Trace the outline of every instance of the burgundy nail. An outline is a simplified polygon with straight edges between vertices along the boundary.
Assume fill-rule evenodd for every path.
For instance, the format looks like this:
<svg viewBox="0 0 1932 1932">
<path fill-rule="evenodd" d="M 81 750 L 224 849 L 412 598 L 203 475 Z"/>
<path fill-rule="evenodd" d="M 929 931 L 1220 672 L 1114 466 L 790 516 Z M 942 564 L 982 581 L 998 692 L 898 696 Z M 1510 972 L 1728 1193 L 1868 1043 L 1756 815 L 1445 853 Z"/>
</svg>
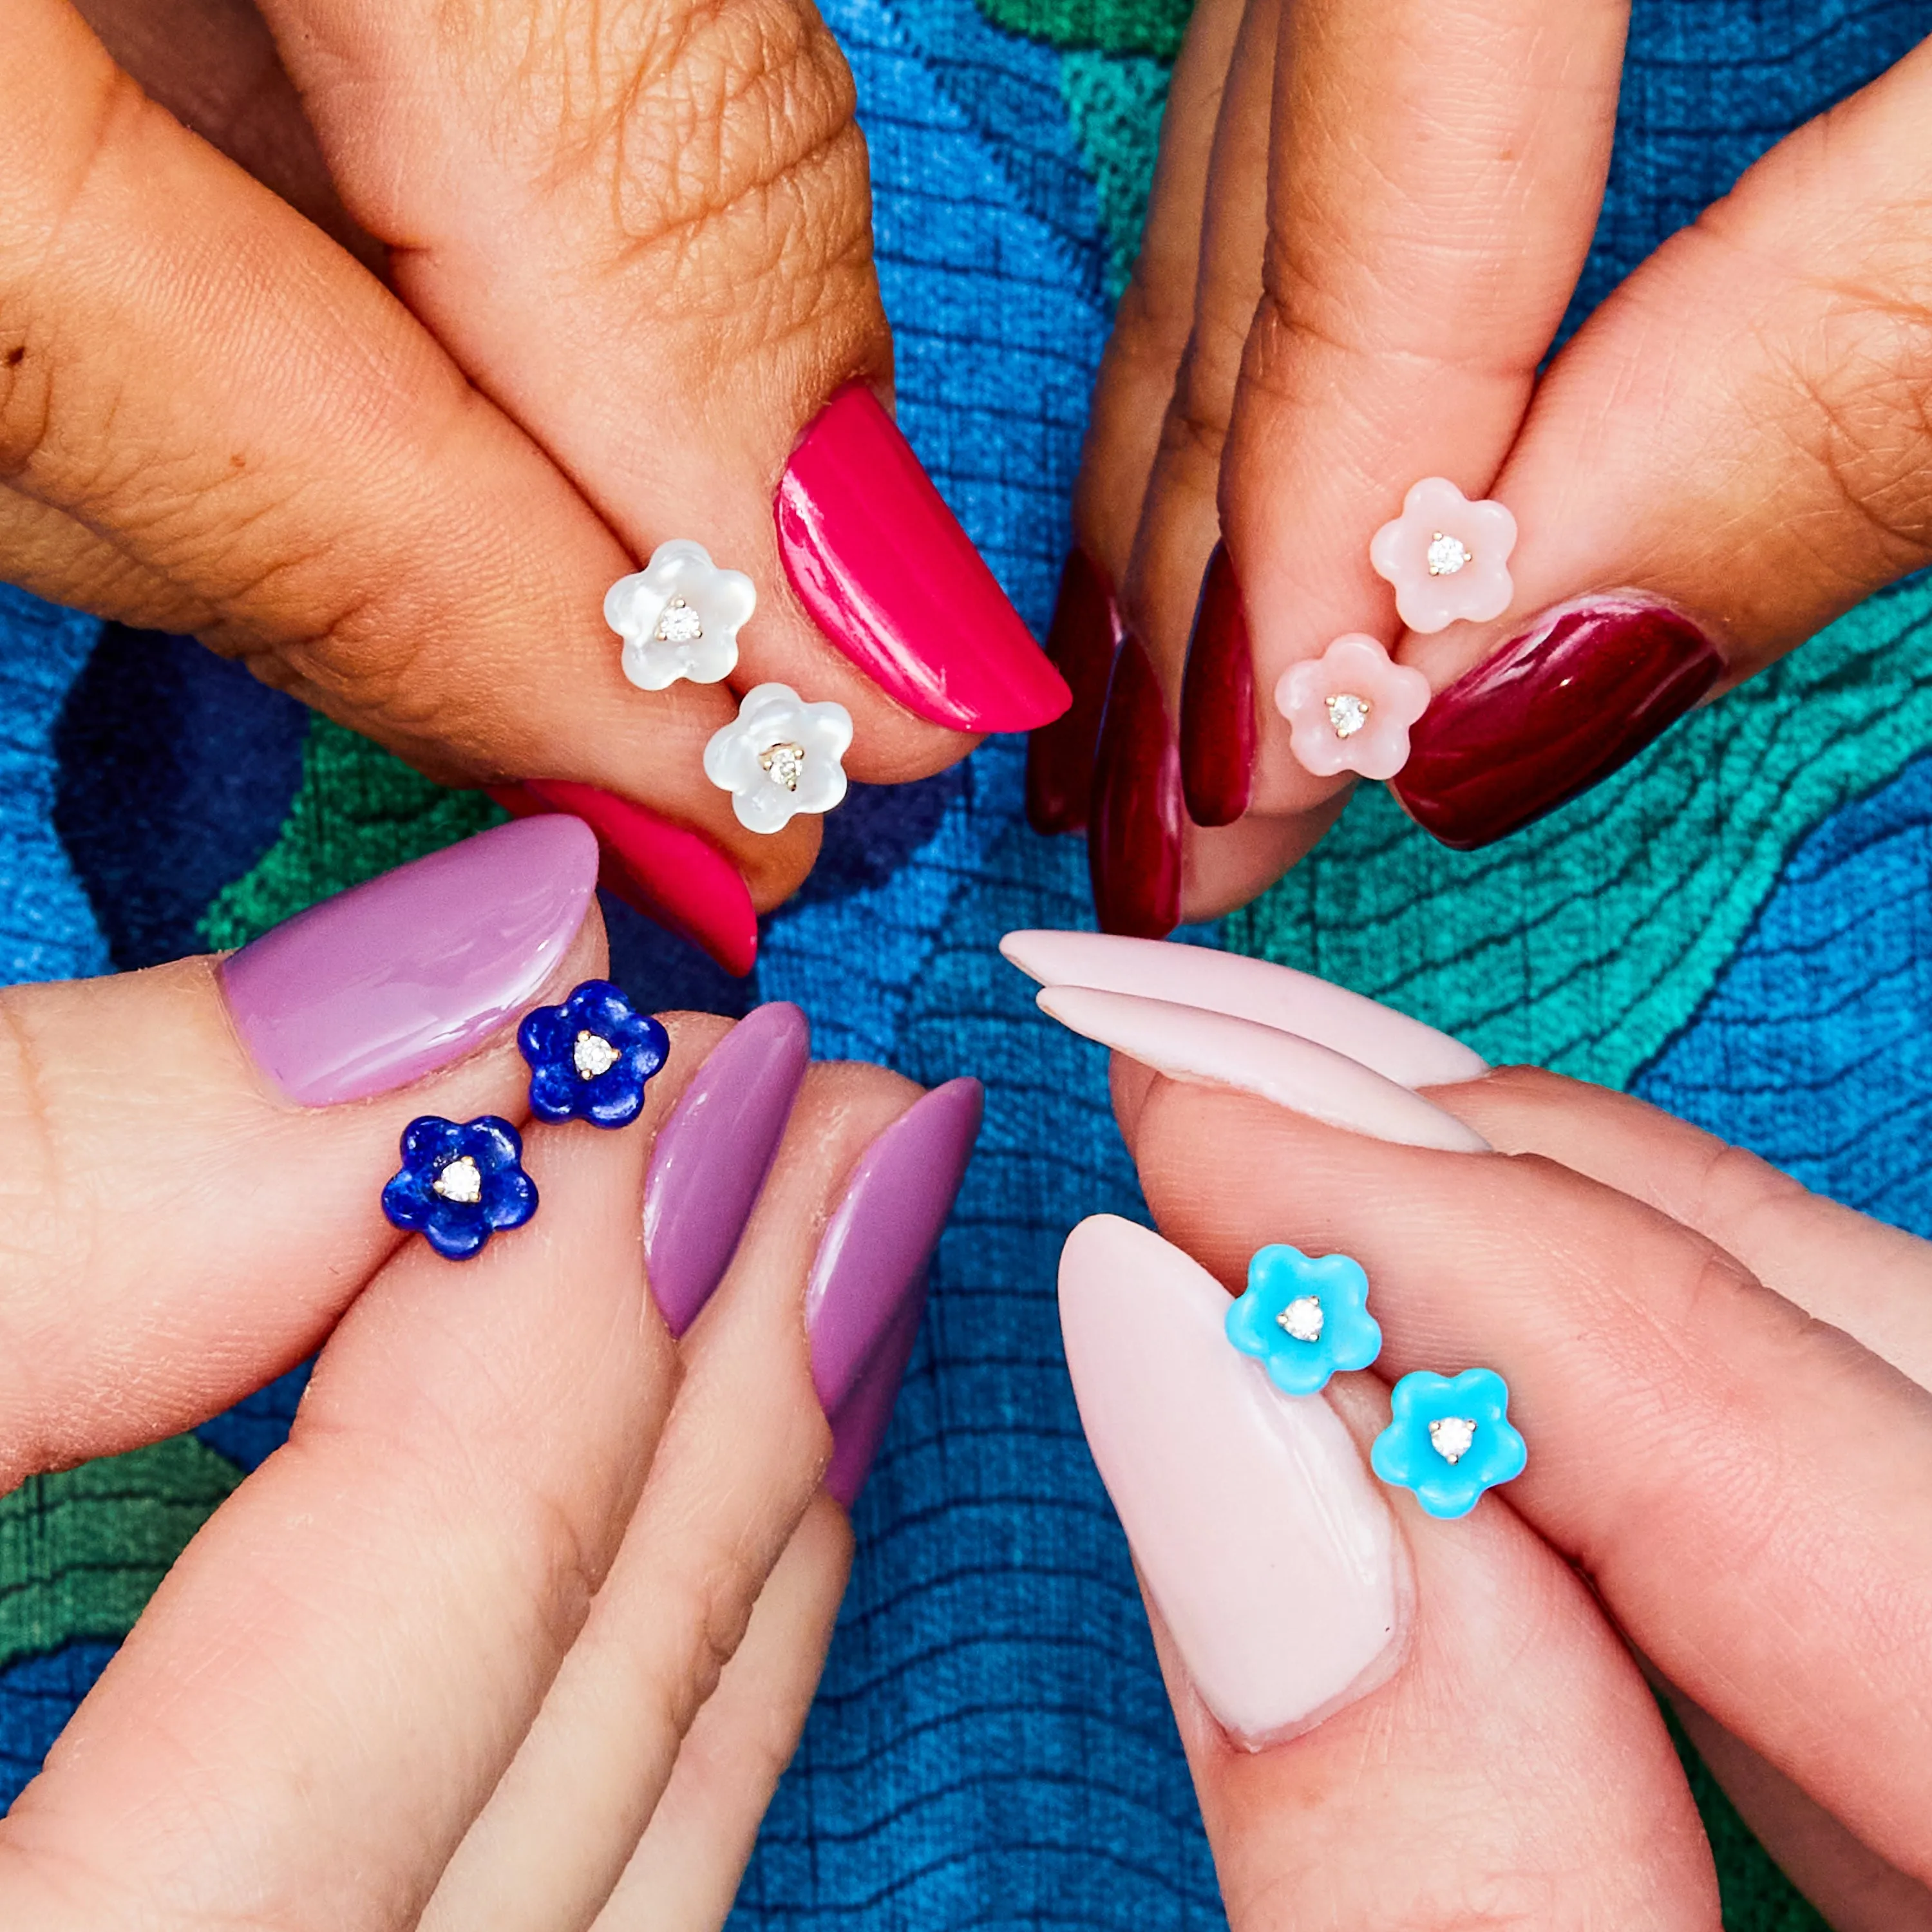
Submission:
<svg viewBox="0 0 1932 1932">
<path fill-rule="evenodd" d="M 906 1368 L 916 1342 L 926 1299 L 922 1275 L 918 1290 L 905 1300 L 846 1400 L 831 1420 L 832 1450 L 824 1480 L 826 1490 L 849 1511 L 862 1489 L 889 1425 Z"/>
<path fill-rule="evenodd" d="M 1114 601 L 1096 567 L 1077 546 L 1066 556 L 1046 644 L 1047 656 L 1066 681 L 1072 702 L 1062 717 L 1035 729 L 1030 735 L 1026 773 L 1026 808 L 1030 824 L 1042 835 L 1079 831 L 1087 825 L 1096 744 L 1121 628 Z"/>
<path fill-rule="evenodd" d="M 1251 646 L 1244 602 L 1225 543 L 1217 542 L 1203 576 L 1184 675 L 1178 736 L 1184 801 L 1190 818 L 1203 827 L 1230 825 L 1244 816 L 1250 798 L 1256 734 Z"/>
<path fill-rule="evenodd" d="M 1129 632 L 1116 659 L 1096 755 L 1093 803 L 1088 830 L 1090 871 L 1100 925 L 1108 933 L 1137 937 L 1163 938 L 1180 921 L 1184 810 L 1178 750 L 1160 684 L 1142 643 Z"/>
<path fill-rule="evenodd" d="M 1445 845 L 1466 850 L 1485 846 L 1552 811 L 1609 776 L 1646 748 L 1709 691 L 1724 672 L 1724 658 L 1711 639 L 1685 616 L 1652 597 L 1624 592 L 1593 596 L 1550 609 L 1434 699 L 1411 734 L 1411 757 L 1392 784 L 1411 816 Z"/>
<path fill-rule="evenodd" d="M 809 1060 L 810 1033 L 803 1013 L 790 1003 L 772 1002 L 754 1009 L 734 1027 L 704 1061 L 658 1134 L 644 1195 L 644 1246 L 646 1276 L 658 1306 L 674 1336 L 684 1334 L 722 1279 L 776 1156 Z"/>
<path fill-rule="evenodd" d="M 908 1299 L 922 1291 L 926 1264 L 945 1225 L 976 1137 L 983 1107 L 983 1089 L 975 1078 L 956 1078 L 928 1093 L 875 1139 L 861 1156 L 821 1238 L 807 1287 L 806 1308 L 814 1383 L 826 1414 L 836 1414 Z"/>
<path fill-rule="evenodd" d="M 502 825 L 410 863 L 308 909 L 253 942 L 222 963 L 220 979 L 238 1033 L 256 1062 L 289 1097 L 305 1106 L 328 1106 L 398 1088 L 463 1057 L 530 1006 L 575 938 L 592 899 L 598 866 L 596 838 L 580 820 L 557 814 Z"/>
</svg>

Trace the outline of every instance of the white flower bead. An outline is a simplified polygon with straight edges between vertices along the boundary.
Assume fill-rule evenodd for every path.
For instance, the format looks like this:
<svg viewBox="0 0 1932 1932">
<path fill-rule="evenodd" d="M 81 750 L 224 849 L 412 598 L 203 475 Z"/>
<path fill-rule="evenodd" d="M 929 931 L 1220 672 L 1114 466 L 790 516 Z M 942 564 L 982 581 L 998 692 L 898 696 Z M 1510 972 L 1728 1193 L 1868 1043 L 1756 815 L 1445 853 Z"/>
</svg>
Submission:
<svg viewBox="0 0 1932 1932">
<path fill-rule="evenodd" d="M 631 682 L 647 691 L 662 690 L 682 678 L 701 684 L 716 682 L 729 675 L 738 662 L 737 632 L 751 617 L 757 602 L 755 587 L 748 574 L 715 566 L 706 549 L 693 540 L 677 538 L 659 544 L 644 569 L 620 579 L 607 592 L 603 607 L 606 623 L 623 638 L 622 670 Z"/>
<path fill-rule="evenodd" d="M 708 778 L 733 796 L 734 810 L 740 823 L 753 832 L 776 833 L 799 812 L 823 813 L 837 806 L 844 796 L 848 782 L 841 761 L 853 738 L 851 715 L 836 701 L 806 702 L 788 686 L 775 682 L 758 685 L 743 696 L 736 720 L 716 731 L 707 744 L 703 763 Z"/>
</svg>

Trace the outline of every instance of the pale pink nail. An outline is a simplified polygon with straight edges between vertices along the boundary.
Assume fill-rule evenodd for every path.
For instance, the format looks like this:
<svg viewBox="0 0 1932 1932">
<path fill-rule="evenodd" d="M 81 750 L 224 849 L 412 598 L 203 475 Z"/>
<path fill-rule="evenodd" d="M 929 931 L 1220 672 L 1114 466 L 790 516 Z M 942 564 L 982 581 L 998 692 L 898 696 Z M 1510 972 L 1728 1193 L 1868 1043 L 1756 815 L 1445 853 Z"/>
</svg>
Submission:
<svg viewBox="0 0 1932 1932">
<path fill-rule="evenodd" d="M 1441 477 L 1419 481 L 1407 492 L 1402 516 L 1381 526 L 1370 542 L 1370 554 L 1372 568 L 1395 587 L 1397 608 L 1404 624 L 1417 632 L 1432 634 L 1458 620 L 1486 622 L 1502 615 L 1510 603 L 1514 588 L 1506 564 L 1517 539 L 1516 521 L 1505 506 L 1490 500 L 1471 502 L 1455 484 Z"/>
<path fill-rule="evenodd" d="M 1334 640 L 1320 658 L 1295 662 L 1277 680 L 1274 694 L 1276 709 L 1291 725 L 1291 748 L 1298 761 L 1314 776 L 1328 777 L 1348 771 L 1384 782 L 1396 776 L 1408 759 L 1410 728 L 1427 709 L 1431 689 L 1421 672 L 1394 663 L 1379 641 L 1366 634 L 1351 633 Z"/>
<path fill-rule="evenodd" d="M 1068 1237 L 1060 1262 L 1058 1292 L 1066 1353 L 1086 1438 L 1152 1597 L 1202 1702 L 1236 1739 L 1254 1748 L 1307 1730 L 1385 1680 L 1396 1662 L 1406 1624 L 1408 1570 L 1393 1520 L 1347 1430 L 1324 1399 L 1280 1395 L 1260 1364 L 1235 1350 L 1224 1332 L 1228 1297 L 1207 1271 L 1150 1230 L 1112 1216 L 1085 1220 Z"/>
</svg>

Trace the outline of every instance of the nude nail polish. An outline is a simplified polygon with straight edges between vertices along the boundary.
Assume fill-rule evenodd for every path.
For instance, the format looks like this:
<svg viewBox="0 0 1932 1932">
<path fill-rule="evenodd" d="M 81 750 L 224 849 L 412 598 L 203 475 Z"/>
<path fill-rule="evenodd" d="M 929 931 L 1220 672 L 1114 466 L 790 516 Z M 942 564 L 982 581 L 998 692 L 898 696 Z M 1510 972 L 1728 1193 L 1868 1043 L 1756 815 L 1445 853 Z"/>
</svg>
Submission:
<svg viewBox="0 0 1932 1932">
<path fill-rule="evenodd" d="M 1184 800 L 1189 815 L 1197 825 L 1210 827 L 1233 824 L 1245 814 L 1251 794 L 1256 735 L 1252 651 L 1244 602 L 1225 544 L 1217 542 L 1202 579 L 1183 679 L 1178 739 Z"/>
<path fill-rule="evenodd" d="M 1204 1704 L 1237 1742 L 1254 1749 L 1304 1732 L 1386 1681 L 1399 1661 L 1408 1622 L 1408 1571 L 1394 1520 L 1346 1429 L 1322 1396 L 1286 1397 L 1272 1386 L 1262 1364 L 1236 1350 L 1225 1333 L 1228 1295 L 1207 1271 L 1150 1230 L 1112 1216 L 1084 1220 L 1070 1234 L 1060 1259 L 1059 1297 L 1066 1358 L 1086 1438 L 1151 1598 Z"/>
<path fill-rule="evenodd" d="M 868 388 L 855 383 L 837 392 L 801 438 L 779 482 L 774 509 L 779 552 L 794 588 L 827 638 L 890 696 L 922 718 L 957 730 L 976 733 L 1030 730 L 1062 715 L 1072 701 L 1066 683 L 1047 660 L 883 405 Z"/>
<path fill-rule="evenodd" d="M 1121 628 L 1115 603 L 1097 566 L 1076 545 L 1066 559 L 1046 645 L 1047 656 L 1066 680 L 1072 696 L 1070 707 L 1059 718 L 1033 730 L 1028 741 L 1025 797 L 1028 820 L 1035 830 L 1047 836 L 1084 830 L 1088 821 L 1096 744 Z"/>
<path fill-rule="evenodd" d="M 499 826 L 398 868 L 300 913 L 222 962 L 219 976 L 237 1033 L 256 1062 L 286 1096 L 308 1107 L 333 1105 L 392 1090 L 459 1060 L 510 1023 L 532 1004 L 574 940 L 591 903 L 597 872 L 596 840 L 577 818 L 555 816 Z"/>
<path fill-rule="evenodd" d="M 1180 922 L 1184 811 L 1178 748 L 1158 680 L 1141 641 L 1130 632 L 1117 655 L 1096 752 L 1088 836 L 1090 873 L 1099 922 L 1107 932 L 1148 938 L 1162 938 Z"/>
<path fill-rule="evenodd" d="M 1440 842 L 1456 849 L 1476 849 L 1507 836 L 1581 794 L 1629 762 L 1710 691 L 1725 669 L 1715 644 L 1689 618 L 1660 601 L 1632 592 L 1594 595 L 1548 610 L 1435 698 L 1411 732 L 1411 754 L 1392 786 L 1410 815 Z"/>
</svg>

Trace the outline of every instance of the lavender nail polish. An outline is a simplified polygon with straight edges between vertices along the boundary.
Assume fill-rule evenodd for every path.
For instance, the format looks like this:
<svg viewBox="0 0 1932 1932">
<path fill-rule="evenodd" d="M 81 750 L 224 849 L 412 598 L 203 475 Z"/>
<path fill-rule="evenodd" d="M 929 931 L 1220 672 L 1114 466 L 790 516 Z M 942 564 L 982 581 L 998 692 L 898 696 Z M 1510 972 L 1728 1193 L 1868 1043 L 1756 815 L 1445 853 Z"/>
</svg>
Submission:
<svg viewBox="0 0 1932 1932">
<path fill-rule="evenodd" d="M 304 1106 L 328 1106 L 393 1090 L 461 1058 L 530 1004 L 575 938 L 592 899 L 598 866 L 596 838 L 580 820 L 559 814 L 500 826 L 393 871 L 298 914 L 224 961 L 219 971 L 235 1027 L 252 1058 L 284 1094 Z"/>
<path fill-rule="evenodd" d="M 806 1307 L 814 1387 L 826 1415 L 836 1415 L 874 1358 L 908 1298 L 923 1289 L 926 1266 L 945 1225 L 976 1139 L 983 1109 L 983 1089 L 976 1079 L 962 1077 L 928 1093 L 875 1139 L 863 1154 L 820 1240 L 807 1288 Z"/>
<path fill-rule="evenodd" d="M 811 1036 L 805 1016 L 795 1005 L 777 1001 L 759 1006 L 738 1023 L 705 1060 L 658 1136 L 643 1197 L 645 1268 L 654 1298 L 673 1335 L 683 1334 L 722 1280 L 769 1173 L 808 1064 Z"/>
<path fill-rule="evenodd" d="M 824 1481 L 827 1491 L 849 1511 L 862 1490 L 890 1421 L 906 1368 L 914 1347 L 926 1300 L 922 1273 L 918 1290 L 901 1304 L 900 1310 L 843 1405 L 831 1419 L 832 1450 Z"/>
</svg>

